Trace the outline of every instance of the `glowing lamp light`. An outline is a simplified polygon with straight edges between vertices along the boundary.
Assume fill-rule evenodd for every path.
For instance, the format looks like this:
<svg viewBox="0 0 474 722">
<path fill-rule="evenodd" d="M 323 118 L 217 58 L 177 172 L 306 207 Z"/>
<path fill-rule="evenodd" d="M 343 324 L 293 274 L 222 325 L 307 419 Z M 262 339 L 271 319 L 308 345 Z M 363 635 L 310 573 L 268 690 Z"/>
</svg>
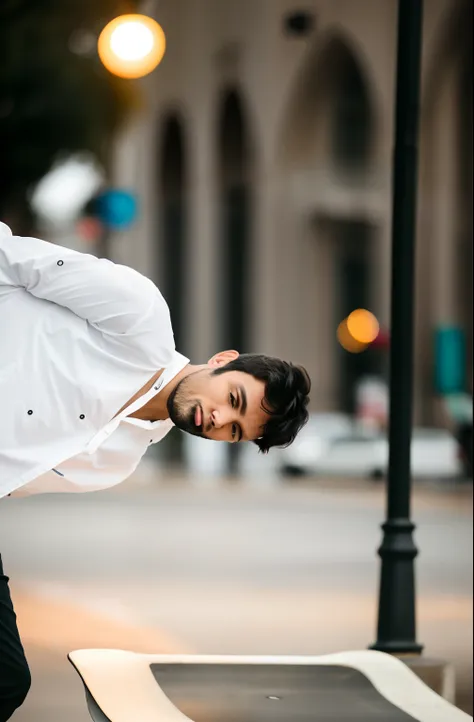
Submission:
<svg viewBox="0 0 474 722">
<path fill-rule="evenodd" d="M 98 45 L 98 53 L 103 64 L 111 73 L 124 78 L 137 78 L 144 77 L 155 69 L 163 58 L 166 48 L 166 39 L 163 29 L 155 20 L 147 16 L 138 14 L 121 15 L 108 23 L 99 36 Z"/>
<path fill-rule="evenodd" d="M 356 309 L 343 321 L 339 325 L 337 332 L 338 341 L 345 350 L 351 353 L 359 353 L 363 351 L 372 343 L 376 340 L 379 334 L 380 328 L 379 324 L 375 316 L 367 310 L 363 309 Z"/>
</svg>

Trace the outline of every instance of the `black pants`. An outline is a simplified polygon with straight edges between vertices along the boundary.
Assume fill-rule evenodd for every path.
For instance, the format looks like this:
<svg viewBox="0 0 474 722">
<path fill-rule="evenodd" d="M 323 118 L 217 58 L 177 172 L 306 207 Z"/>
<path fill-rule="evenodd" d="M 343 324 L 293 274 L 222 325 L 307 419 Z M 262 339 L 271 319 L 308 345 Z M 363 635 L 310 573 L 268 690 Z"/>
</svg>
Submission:
<svg viewBox="0 0 474 722">
<path fill-rule="evenodd" d="M 1 556 L 0 554 L 0 722 L 5 722 L 10 719 L 16 709 L 22 705 L 30 688 L 31 680 L 29 669 L 19 635 L 8 584 L 8 578 L 4 575 Z"/>
</svg>

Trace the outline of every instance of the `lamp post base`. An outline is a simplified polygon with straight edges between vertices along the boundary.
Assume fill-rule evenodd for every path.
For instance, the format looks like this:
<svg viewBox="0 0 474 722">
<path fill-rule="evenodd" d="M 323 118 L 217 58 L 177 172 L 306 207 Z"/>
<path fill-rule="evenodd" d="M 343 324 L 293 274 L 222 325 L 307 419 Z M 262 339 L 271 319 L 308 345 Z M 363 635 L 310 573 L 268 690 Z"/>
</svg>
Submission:
<svg viewBox="0 0 474 722">
<path fill-rule="evenodd" d="M 402 654 L 420 655 L 423 648 L 416 640 L 415 595 L 415 580 L 414 561 L 418 553 L 413 537 L 415 526 L 408 518 L 388 519 L 382 526 L 383 538 L 379 553 L 382 563 L 379 603 L 379 616 L 376 642 L 369 649 L 395 655 Z"/>
<path fill-rule="evenodd" d="M 379 640 L 369 647 L 370 650 L 378 651 L 397 656 L 410 655 L 410 656 L 414 655 L 418 656 L 422 654 L 423 646 L 412 641 L 385 641 Z"/>
</svg>

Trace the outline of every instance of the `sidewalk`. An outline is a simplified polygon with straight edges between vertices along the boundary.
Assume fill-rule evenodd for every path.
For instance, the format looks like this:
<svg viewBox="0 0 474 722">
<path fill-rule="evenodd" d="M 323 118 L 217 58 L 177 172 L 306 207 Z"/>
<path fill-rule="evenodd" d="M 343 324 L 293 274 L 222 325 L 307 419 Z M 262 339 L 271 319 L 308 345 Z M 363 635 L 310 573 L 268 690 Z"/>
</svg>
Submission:
<svg viewBox="0 0 474 722">
<path fill-rule="evenodd" d="M 0 508 L 3 549 L 8 560 L 19 623 L 32 669 L 33 688 L 25 706 L 11 722 L 88 722 L 81 681 L 67 661 L 66 654 L 76 648 L 115 647 L 147 652 L 189 652 L 233 654 L 325 654 L 350 649 L 364 649 L 374 641 L 379 570 L 375 551 L 381 539 L 380 525 L 385 516 L 385 491 L 383 485 L 355 480 L 310 480 L 273 487 L 228 479 L 212 483 L 192 482 L 176 474 L 165 479 L 141 475 L 105 493 L 17 500 Z M 415 487 L 413 517 L 417 526 L 418 638 L 426 646 L 424 656 L 451 660 L 457 667 L 458 705 L 472 711 L 472 590 L 471 586 L 472 488 Z M 26 540 L 22 529 L 30 529 Z"/>
<path fill-rule="evenodd" d="M 303 494 L 327 491 L 355 495 L 359 498 L 370 499 L 381 502 L 384 507 L 387 494 L 386 482 L 352 477 L 336 477 L 268 478 L 259 479 L 257 475 L 254 479 L 231 476 L 200 478 L 184 471 L 174 470 L 167 472 L 145 460 L 135 472 L 124 482 L 108 491 L 108 493 L 141 493 L 162 494 L 171 489 L 185 489 L 190 486 L 205 493 L 211 493 L 214 489 L 243 492 L 264 494 L 277 488 L 283 493 L 297 489 Z M 473 504 L 473 481 L 443 480 L 439 481 L 415 480 L 412 484 L 413 511 L 416 515 L 417 508 L 436 507 L 446 508 L 446 504 L 462 513 L 472 514 Z"/>
<path fill-rule="evenodd" d="M 17 590 L 14 594 L 14 601 L 23 643 L 26 649 L 32 675 L 32 688 L 24 705 L 14 716 L 12 722 L 90 722 L 80 677 L 67 660 L 67 654 L 75 649 L 90 648 L 113 648 L 145 653 L 187 653 L 191 651 L 180 642 L 159 629 L 136 626 L 114 619 L 112 615 L 94 613 L 80 605 L 72 603 L 68 600 L 60 601 L 46 598 Z"/>
</svg>

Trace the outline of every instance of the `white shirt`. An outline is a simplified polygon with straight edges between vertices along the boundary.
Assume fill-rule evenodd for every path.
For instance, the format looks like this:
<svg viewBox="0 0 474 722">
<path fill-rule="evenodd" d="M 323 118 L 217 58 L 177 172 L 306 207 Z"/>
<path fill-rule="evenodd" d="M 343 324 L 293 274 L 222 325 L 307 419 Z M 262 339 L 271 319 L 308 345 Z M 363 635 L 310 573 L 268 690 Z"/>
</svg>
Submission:
<svg viewBox="0 0 474 722">
<path fill-rule="evenodd" d="M 168 307 L 160 292 L 150 280 L 132 269 L 33 238 L 14 237 L 7 226 L 0 224 L 0 498 L 25 486 L 25 493 L 52 490 L 53 478 L 56 491 L 75 491 L 103 488 L 125 479 L 136 467 L 151 440 L 159 442 L 172 426 L 170 421 L 150 423 L 126 418 L 153 397 L 189 361 L 176 353 Z M 152 388 L 116 417 L 117 412 L 161 369 L 165 370 Z M 113 455 L 116 450 L 123 451 L 119 458 Z"/>
<path fill-rule="evenodd" d="M 65 492 L 76 493 L 101 490 L 115 486 L 133 473 L 149 446 L 162 440 L 174 426 L 170 419 L 154 421 L 150 421 L 129 417 L 131 406 L 106 425 L 89 449 L 62 463 L 11 494 L 12 497 L 34 495 L 32 494 Z M 175 351 L 175 357 L 171 364 L 164 371 L 152 389 L 141 397 L 140 401 L 142 406 L 165 387 L 190 361 Z"/>
</svg>

